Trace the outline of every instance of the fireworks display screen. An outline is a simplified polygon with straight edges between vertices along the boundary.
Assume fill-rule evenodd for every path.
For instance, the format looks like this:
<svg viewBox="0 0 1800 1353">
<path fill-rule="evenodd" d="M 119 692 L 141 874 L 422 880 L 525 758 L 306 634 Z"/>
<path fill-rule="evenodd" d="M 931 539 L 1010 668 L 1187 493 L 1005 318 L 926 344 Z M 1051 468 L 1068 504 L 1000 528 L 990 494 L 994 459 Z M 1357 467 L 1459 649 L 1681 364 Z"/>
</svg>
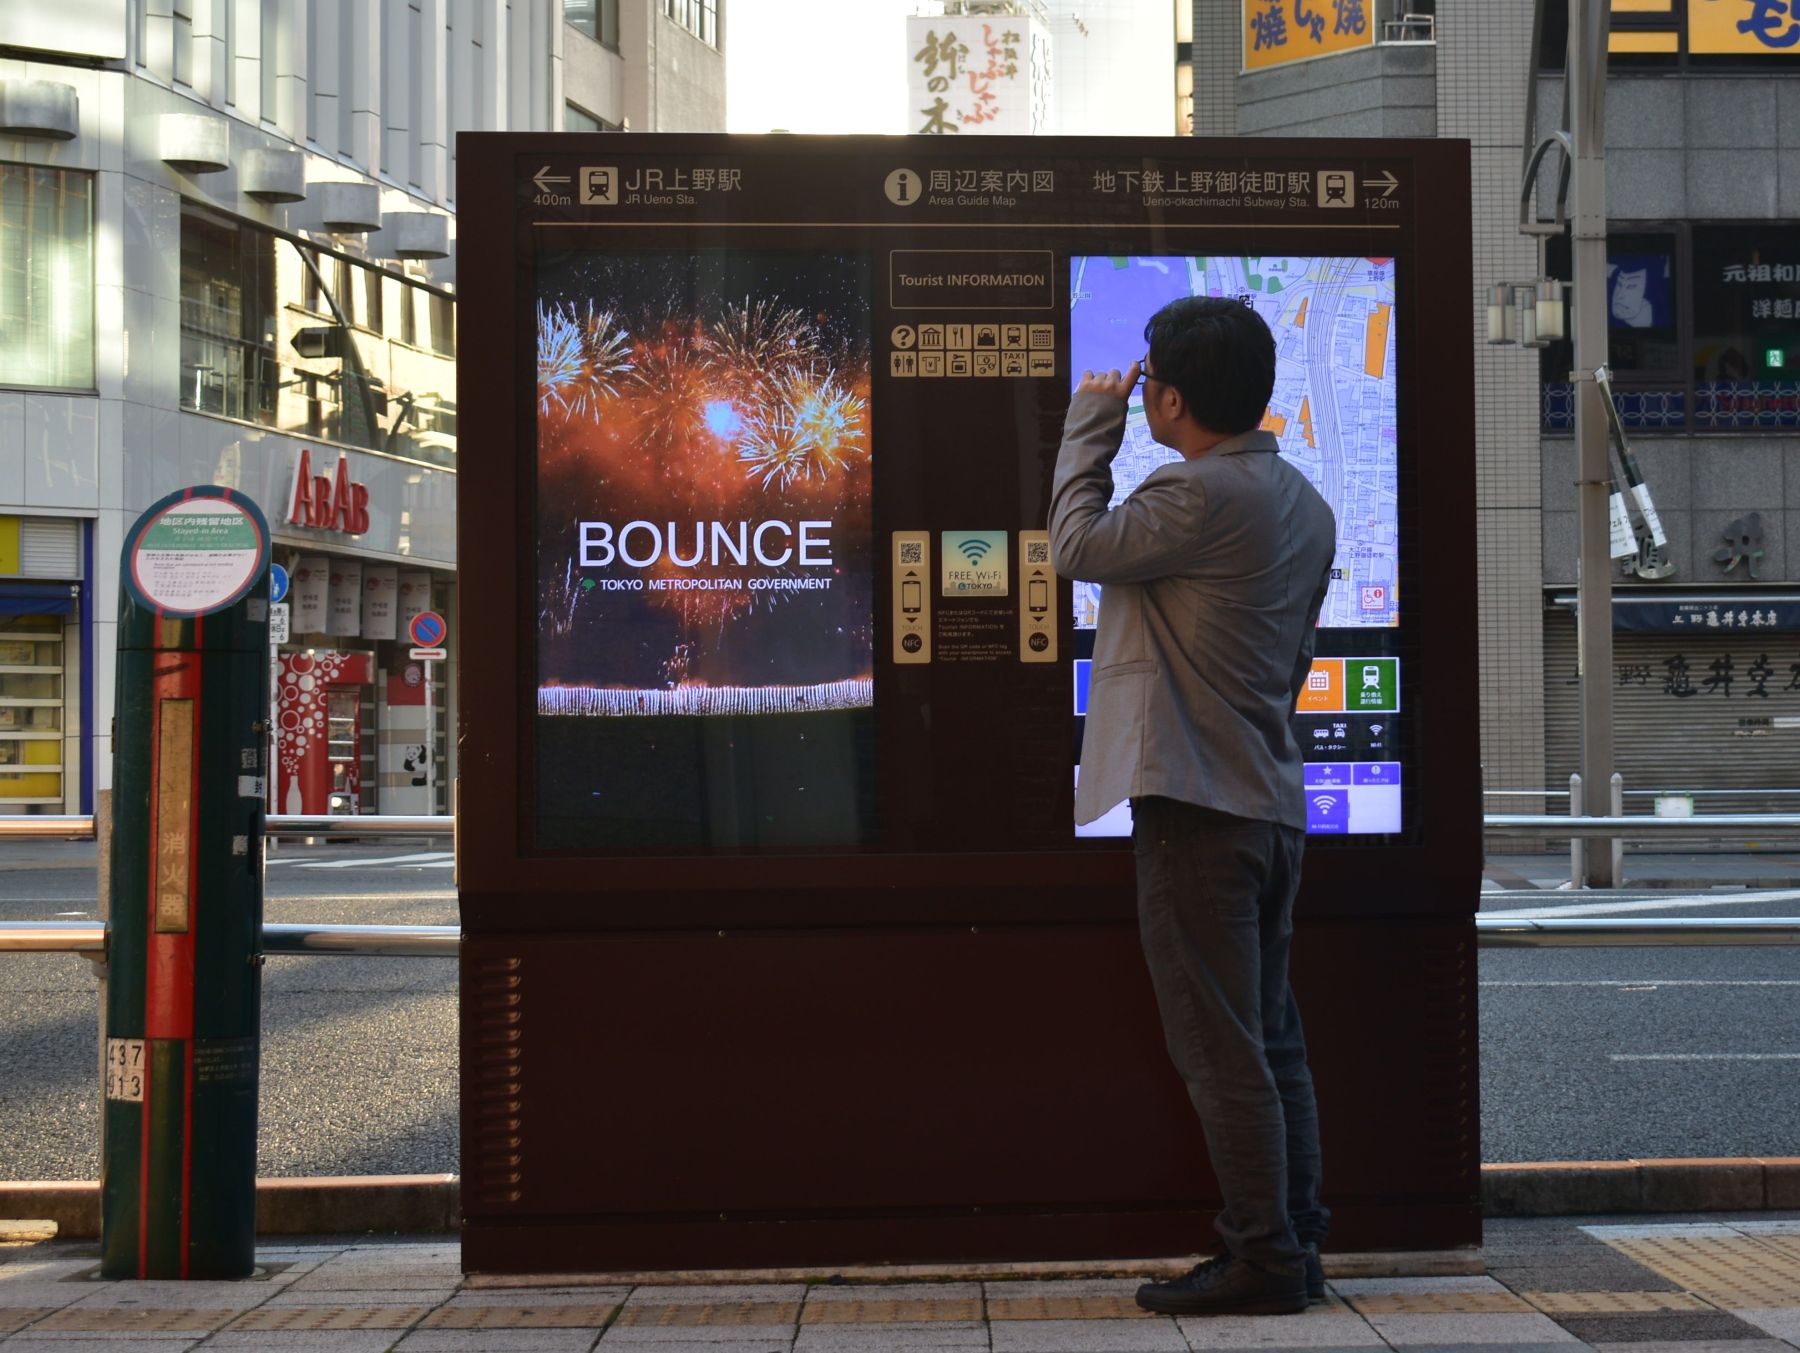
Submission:
<svg viewBox="0 0 1800 1353">
<path fill-rule="evenodd" d="M 856 843 L 872 822 L 866 736 L 873 696 L 869 285 L 865 258 L 827 252 L 638 252 L 545 254 L 536 274 L 540 800 L 560 806 L 550 823 L 587 843 L 732 848 Z"/>
</svg>

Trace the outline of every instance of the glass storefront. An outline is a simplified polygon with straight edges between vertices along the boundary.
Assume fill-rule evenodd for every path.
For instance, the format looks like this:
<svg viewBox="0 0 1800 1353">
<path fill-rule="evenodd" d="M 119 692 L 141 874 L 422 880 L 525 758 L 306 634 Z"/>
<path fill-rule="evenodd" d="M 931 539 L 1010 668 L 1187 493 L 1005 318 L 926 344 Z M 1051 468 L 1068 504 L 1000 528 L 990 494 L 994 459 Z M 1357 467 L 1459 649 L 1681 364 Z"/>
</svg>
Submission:
<svg viewBox="0 0 1800 1353">
<path fill-rule="evenodd" d="M 0 815 L 83 813 L 83 780 L 90 729 L 82 716 L 87 685 L 84 637 L 86 587 L 83 581 L 85 524 L 75 518 L 0 516 Z"/>
<path fill-rule="evenodd" d="M 412 618 L 425 609 L 449 616 L 454 594 L 454 574 L 356 559 L 348 555 L 277 550 L 277 558 L 290 572 L 288 639 L 272 653 L 274 735 L 271 759 L 270 810 L 290 814 L 442 815 L 449 812 L 447 763 L 451 705 L 447 664 L 412 660 L 407 628 Z"/>
</svg>

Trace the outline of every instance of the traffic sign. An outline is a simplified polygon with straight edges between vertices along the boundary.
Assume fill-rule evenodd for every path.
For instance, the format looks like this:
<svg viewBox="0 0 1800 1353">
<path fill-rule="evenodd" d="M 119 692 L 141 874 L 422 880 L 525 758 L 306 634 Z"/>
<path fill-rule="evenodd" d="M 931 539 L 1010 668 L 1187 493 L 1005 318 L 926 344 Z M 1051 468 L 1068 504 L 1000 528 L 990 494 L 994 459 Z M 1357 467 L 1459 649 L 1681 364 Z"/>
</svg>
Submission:
<svg viewBox="0 0 1800 1353">
<path fill-rule="evenodd" d="M 413 617 L 409 624 L 409 635 L 415 645 L 425 648 L 434 648 L 442 646 L 447 636 L 447 625 L 443 617 L 435 611 L 425 610 Z"/>
<path fill-rule="evenodd" d="M 270 567 L 271 579 L 271 595 L 270 599 L 272 604 L 279 604 L 284 601 L 289 589 L 289 575 L 285 567 L 277 563 L 272 563 Z"/>
<path fill-rule="evenodd" d="M 417 661 L 444 661 L 447 657 L 447 649 L 440 647 L 414 647 L 409 650 L 409 659 Z"/>
</svg>

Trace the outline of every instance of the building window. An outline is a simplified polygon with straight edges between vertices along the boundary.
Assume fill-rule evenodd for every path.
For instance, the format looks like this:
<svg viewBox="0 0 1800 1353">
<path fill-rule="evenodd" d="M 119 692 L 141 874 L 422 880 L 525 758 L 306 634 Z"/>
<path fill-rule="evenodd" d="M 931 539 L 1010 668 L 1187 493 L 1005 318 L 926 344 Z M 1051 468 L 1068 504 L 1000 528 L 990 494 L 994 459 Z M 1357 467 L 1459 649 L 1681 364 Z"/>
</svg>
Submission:
<svg viewBox="0 0 1800 1353">
<path fill-rule="evenodd" d="M 709 45 L 718 46 L 718 20 L 719 0 L 661 0 L 664 15 Z"/>
<path fill-rule="evenodd" d="M 251 422 L 291 433 L 440 464 L 455 464 L 454 300 L 398 275 L 341 256 L 304 247 L 283 236 L 190 204 L 183 208 L 181 260 L 181 407 L 193 411 Z"/>
<path fill-rule="evenodd" d="M 1793 431 L 1800 428 L 1800 249 L 1794 248 L 1792 228 L 1779 222 L 1755 226 L 1696 224 L 1608 232 L 1608 354 L 1622 421 L 1641 431 Z M 1565 339 L 1543 350 L 1544 430 L 1561 433 L 1573 428 L 1572 344 Z M 1552 241 L 1548 256 L 1552 275 L 1569 279 L 1569 248 L 1565 239 Z"/>
<path fill-rule="evenodd" d="M 92 390 L 94 386 L 93 175 L 85 173 L 17 164 L 0 164 L 0 383 L 51 389 Z"/>
<path fill-rule="evenodd" d="M 592 114 L 574 103 L 565 103 L 564 130 L 575 132 L 615 132 L 621 130 L 619 126 Z"/>
<path fill-rule="evenodd" d="M 563 0 L 564 21 L 582 33 L 614 51 L 619 49 L 620 0 Z"/>
</svg>

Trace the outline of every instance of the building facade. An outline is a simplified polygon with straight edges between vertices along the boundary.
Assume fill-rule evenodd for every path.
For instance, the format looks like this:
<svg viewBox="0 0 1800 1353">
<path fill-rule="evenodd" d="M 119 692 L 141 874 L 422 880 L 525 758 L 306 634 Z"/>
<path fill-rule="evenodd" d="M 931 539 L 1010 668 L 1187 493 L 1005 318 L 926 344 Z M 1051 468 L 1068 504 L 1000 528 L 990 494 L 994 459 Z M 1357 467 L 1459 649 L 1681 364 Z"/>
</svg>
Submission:
<svg viewBox="0 0 1800 1353">
<path fill-rule="evenodd" d="M 1800 753 L 1800 379 L 1800 253 L 1792 226 L 1800 198 L 1800 22 L 1761 25 L 1754 0 L 1638 0 L 1614 5 L 1606 100 L 1610 355 L 1623 423 L 1668 540 L 1660 549 L 1635 518 L 1641 549 L 1615 575 L 1614 720 L 1628 811 L 1648 811 L 1657 794 L 1699 798 L 1698 811 L 1792 811 Z M 1480 714 L 1488 811 L 1542 811 L 1536 791 L 1566 789 L 1580 758 L 1573 608 L 1577 553 L 1571 345 L 1491 346 L 1485 341 L 1486 284 L 1568 273 L 1567 240 L 1551 239 L 1543 257 L 1517 224 L 1529 113 L 1534 142 L 1562 125 L 1567 0 L 1519 0 L 1367 0 L 1368 43 L 1343 51 L 1249 67 L 1258 18 L 1289 9 L 1289 0 L 1202 3 L 1193 5 L 1196 135 L 1459 137 L 1472 143 L 1475 295 L 1467 297 L 1476 362 L 1479 576 L 1469 581 L 1481 628 Z M 1556 185 L 1547 172 L 1536 183 L 1539 216 L 1548 219 Z"/>
<path fill-rule="evenodd" d="M 723 126 L 722 21 L 712 0 L 95 0 L 73 5 L 0 1 L 0 812 L 85 813 L 109 782 L 119 548 L 131 520 L 168 491 L 209 482 L 245 490 L 263 507 L 291 590 L 276 613 L 269 793 L 275 811 L 446 813 L 456 765 L 456 657 L 467 637 L 457 605 L 456 568 L 456 132 L 568 126 L 582 108 L 613 126 Z M 412 661 L 408 619 L 429 608 L 449 621 L 448 661 Z"/>
</svg>

